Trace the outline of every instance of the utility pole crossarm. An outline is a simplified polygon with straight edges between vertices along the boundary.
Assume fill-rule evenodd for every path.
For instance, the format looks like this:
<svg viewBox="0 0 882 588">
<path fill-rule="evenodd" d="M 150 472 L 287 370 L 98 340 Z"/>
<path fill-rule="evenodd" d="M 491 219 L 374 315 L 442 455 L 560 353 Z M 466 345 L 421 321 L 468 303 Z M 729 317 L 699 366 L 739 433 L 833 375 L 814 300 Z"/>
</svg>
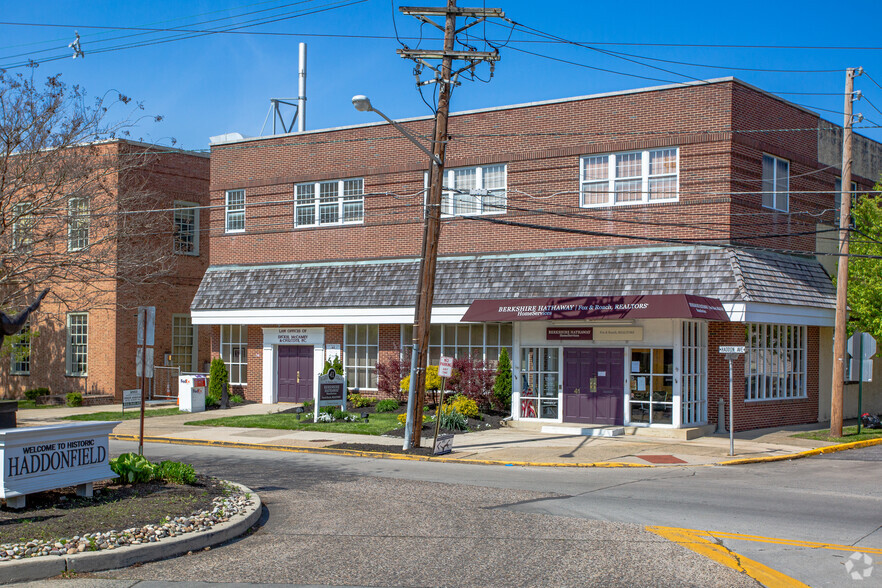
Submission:
<svg viewBox="0 0 882 588">
<path fill-rule="evenodd" d="M 505 15 L 503 10 L 499 8 L 479 8 L 457 7 L 419 7 L 403 6 L 398 8 L 403 15 L 418 16 L 446 16 L 449 14 L 460 17 L 484 18 L 493 17 L 504 18 Z"/>
<path fill-rule="evenodd" d="M 415 50 L 417 49 L 396 49 L 397 53 L 403 58 L 410 59 L 441 59 L 448 57 L 458 60 L 479 61 L 497 61 L 501 58 L 497 52 L 461 51 Z"/>
</svg>

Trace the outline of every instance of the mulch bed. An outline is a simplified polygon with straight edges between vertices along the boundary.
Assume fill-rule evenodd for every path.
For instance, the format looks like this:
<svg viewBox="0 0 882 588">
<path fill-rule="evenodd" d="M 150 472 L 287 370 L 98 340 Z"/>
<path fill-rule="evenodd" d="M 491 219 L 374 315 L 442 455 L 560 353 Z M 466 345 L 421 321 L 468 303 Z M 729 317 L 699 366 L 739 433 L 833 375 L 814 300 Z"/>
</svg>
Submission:
<svg viewBox="0 0 882 588">
<path fill-rule="evenodd" d="M 158 523 L 165 517 L 189 516 L 195 512 L 212 509 L 212 498 L 225 495 L 225 487 L 216 479 L 198 475 L 196 485 L 181 485 L 154 481 L 132 485 L 113 484 L 108 481 L 94 483 L 94 498 L 77 497 L 74 486 L 27 495 L 25 509 L 0 508 L 0 544 L 36 540 L 51 540 L 113 529 L 120 530 Z"/>
</svg>

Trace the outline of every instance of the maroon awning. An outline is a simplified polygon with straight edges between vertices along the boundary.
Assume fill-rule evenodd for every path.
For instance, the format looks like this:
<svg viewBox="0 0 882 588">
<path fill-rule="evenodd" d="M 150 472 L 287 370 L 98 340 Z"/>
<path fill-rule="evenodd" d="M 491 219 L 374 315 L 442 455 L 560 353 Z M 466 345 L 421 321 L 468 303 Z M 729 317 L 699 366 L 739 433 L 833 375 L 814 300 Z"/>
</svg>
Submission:
<svg viewBox="0 0 882 588">
<path fill-rule="evenodd" d="M 720 301 L 716 299 L 686 294 L 666 295 L 611 296 L 591 297 L 535 298 L 499 300 L 477 300 L 473 302 L 461 320 L 465 322 L 559 320 L 589 320 L 671 318 L 693 318 L 717 321 L 730 321 Z"/>
</svg>

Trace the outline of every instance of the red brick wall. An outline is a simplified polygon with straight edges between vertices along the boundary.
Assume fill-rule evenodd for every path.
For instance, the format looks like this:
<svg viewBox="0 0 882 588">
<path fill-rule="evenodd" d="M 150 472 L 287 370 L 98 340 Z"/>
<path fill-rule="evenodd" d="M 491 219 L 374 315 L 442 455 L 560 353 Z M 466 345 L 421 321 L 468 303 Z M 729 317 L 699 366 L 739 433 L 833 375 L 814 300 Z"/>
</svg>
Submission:
<svg viewBox="0 0 882 588">
<path fill-rule="evenodd" d="M 807 397 L 803 399 L 745 401 L 745 369 L 743 357 L 733 362 L 733 394 L 735 431 L 818 422 L 819 353 L 818 327 L 808 327 Z M 717 350 L 720 345 L 745 345 L 745 330 L 744 323 L 720 323 L 712 322 L 709 327 L 708 342 L 708 417 L 711 424 L 717 423 L 717 405 L 720 398 L 726 402 L 726 426 L 728 427 L 729 362 Z"/>
</svg>

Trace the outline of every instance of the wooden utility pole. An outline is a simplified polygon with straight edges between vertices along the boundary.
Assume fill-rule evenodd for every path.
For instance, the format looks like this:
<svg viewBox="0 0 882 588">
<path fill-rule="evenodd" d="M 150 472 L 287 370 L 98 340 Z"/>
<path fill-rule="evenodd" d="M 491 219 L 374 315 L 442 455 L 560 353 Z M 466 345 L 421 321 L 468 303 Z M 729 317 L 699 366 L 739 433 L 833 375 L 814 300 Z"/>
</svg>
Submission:
<svg viewBox="0 0 882 588">
<path fill-rule="evenodd" d="M 835 315 L 831 405 L 831 422 L 830 433 L 831 437 L 842 437 L 846 342 L 848 261 L 850 220 L 851 210 L 852 138 L 854 88 L 854 77 L 863 72 L 850 67 L 846 71 L 845 108 L 843 138 L 839 231 L 839 252 L 837 277 L 836 311 Z"/>
<path fill-rule="evenodd" d="M 497 52 L 454 51 L 456 34 L 482 21 L 487 17 L 501 17 L 505 14 L 499 9 L 458 8 L 455 0 L 447 0 L 447 8 L 417 7 L 399 7 L 401 13 L 413 16 L 422 22 L 432 25 L 444 31 L 443 51 L 428 50 L 398 49 L 399 55 L 428 67 L 436 73 L 436 81 L 439 85 L 439 95 L 432 149 L 434 156 L 430 173 L 430 184 L 425 217 L 423 242 L 415 314 L 413 343 L 418 350 L 416 367 L 412 369 L 412 377 L 416 377 L 415 407 L 408 413 L 413 414 L 411 443 L 415 447 L 419 447 L 421 442 L 422 417 L 425 397 L 425 378 L 430 334 L 436 270 L 441 223 L 440 223 L 450 98 L 455 79 L 460 72 L 473 67 L 479 62 L 499 60 Z M 460 29 L 456 28 L 456 16 L 471 17 L 477 19 Z M 454 73 L 453 60 L 464 60 L 469 64 Z M 443 28 L 432 20 L 432 16 L 445 16 L 445 23 Z M 440 69 L 430 66 L 426 60 L 441 59 Z"/>
</svg>

